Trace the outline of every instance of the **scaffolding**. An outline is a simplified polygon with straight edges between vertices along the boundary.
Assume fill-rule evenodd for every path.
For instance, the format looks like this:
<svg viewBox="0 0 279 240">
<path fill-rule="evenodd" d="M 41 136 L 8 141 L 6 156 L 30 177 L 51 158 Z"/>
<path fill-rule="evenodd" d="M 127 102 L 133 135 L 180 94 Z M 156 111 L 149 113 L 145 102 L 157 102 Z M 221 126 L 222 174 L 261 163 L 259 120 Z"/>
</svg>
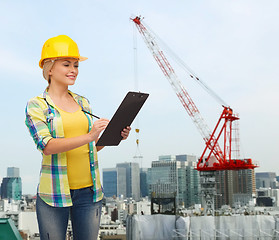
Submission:
<svg viewBox="0 0 279 240">
<path fill-rule="evenodd" d="M 279 239 L 279 216 L 261 215 L 256 215 L 246 216 L 242 215 L 230 216 L 221 216 L 217 217 L 211 216 L 186 217 L 159 214 L 157 215 L 142 216 L 136 215 L 128 216 L 126 232 L 127 240 L 149 240 L 153 239 L 160 240 L 212 240 L 263 240 L 274 240 Z"/>
</svg>

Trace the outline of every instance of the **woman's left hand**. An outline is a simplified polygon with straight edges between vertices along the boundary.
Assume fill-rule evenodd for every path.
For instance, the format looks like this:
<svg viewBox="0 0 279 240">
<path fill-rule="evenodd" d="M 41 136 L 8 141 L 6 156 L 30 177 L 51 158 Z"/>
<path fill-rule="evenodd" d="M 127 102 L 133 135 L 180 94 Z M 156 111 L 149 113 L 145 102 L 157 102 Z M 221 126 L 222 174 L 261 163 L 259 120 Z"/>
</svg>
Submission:
<svg viewBox="0 0 279 240">
<path fill-rule="evenodd" d="M 121 140 L 126 140 L 128 138 L 130 130 L 132 129 L 130 128 L 132 127 L 128 126 L 124 129 L 123 130 L 121 133 L 121 136 L 124 138 Z"/>
</svg>

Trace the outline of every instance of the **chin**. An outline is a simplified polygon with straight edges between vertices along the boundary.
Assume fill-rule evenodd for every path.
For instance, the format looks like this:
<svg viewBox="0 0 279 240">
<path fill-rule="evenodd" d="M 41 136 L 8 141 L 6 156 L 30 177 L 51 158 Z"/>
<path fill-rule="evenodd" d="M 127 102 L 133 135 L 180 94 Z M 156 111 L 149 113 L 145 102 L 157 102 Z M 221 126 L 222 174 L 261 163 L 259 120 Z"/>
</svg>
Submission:
<svg viewBox="0 0 279 240">
<path fill-rule="evenodd" d="M 72 81 L 68 81 L 68 85 L 74 85 L 75 84 L 75 80 L 70 80 Z"/>
</svg>

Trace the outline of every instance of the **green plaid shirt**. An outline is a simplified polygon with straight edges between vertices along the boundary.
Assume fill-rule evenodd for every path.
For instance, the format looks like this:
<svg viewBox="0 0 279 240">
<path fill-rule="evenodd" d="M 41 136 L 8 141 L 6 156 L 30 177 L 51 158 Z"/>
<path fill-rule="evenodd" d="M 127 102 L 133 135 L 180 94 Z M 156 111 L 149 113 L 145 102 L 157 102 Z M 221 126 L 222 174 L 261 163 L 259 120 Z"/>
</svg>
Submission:
<svg viewBox="0 0 279 240">
<path fill-rule="evenodd" d="M 40 197 L 49 205 L 56 207 L 65 207 L 72 206 L 72 202 L 70 192 L 67 173 L 67 161 L 66 152 L 44 156 L 43 151 L 50 139 L 55 138 L 63 138 L 64 134 L 62 120 L 60 113 L 51 99 L 48 94 L 47 89 L 42 94 L 29 100 L 26 109 L 26 118 L 25 123 L 38 149 L 42 154 L 42 165 L 40 175 L 40 180 L 37 191 Z M 95 202 L 102 200 L 103 196 L 103 192 L 100 180 L 100 175 L 98 166 L 97 151 L 94 142 L 89 142 L 89 161 L 93 185 L 94 196 L 92 200 Z M 69 91 L 69 94 L 71 94 L 76 102 L 80 105 L 82 109 L 90 113 L 92 113 L 89 101 L 85 98 Z M 89 114 L 84 113 L 88 119 L 89 125 L 89 131 L 91 130 L 93 123 L 92 118 Z"/>
</svg>

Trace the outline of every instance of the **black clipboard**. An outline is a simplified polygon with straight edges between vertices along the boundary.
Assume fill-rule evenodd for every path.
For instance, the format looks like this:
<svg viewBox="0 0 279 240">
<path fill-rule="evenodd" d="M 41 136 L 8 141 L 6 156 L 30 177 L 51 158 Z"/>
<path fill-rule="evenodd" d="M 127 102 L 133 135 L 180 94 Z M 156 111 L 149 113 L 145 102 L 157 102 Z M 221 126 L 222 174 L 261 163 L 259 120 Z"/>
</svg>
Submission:
<svg viewBox="0 0 279 240">
<path fill-rule="evenodd" d="M 120 105 L 110 121 L 108 125 L 104 131 L 96 144 L 96 146 L 115 146 L 119 145 L 119 144 L 122 139 L 121 133 L 124 128 L 131 125 L 133 121 L 145 102 L 149 95 L 149 94 L 145 93 L 135 92 L 128 92 L 127 94 Z"/>
</svg>

